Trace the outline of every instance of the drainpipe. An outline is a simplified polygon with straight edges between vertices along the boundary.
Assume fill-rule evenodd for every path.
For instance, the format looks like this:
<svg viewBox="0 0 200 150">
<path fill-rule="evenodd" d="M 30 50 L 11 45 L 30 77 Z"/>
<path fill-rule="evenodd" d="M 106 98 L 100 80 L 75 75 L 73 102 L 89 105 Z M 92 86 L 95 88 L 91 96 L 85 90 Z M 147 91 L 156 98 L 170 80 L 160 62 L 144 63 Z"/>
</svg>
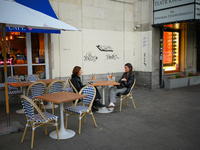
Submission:
<svg viewBox="0 0 200 150">
<path fill-rule="evenodd" d="M 163 30 L 161 26 L 160 31 L 160 71 L 159 80 L 160 88 L 164 87 L 163 86 L 163 80 L 162 82 L 163 78 Z"/>
</svg>

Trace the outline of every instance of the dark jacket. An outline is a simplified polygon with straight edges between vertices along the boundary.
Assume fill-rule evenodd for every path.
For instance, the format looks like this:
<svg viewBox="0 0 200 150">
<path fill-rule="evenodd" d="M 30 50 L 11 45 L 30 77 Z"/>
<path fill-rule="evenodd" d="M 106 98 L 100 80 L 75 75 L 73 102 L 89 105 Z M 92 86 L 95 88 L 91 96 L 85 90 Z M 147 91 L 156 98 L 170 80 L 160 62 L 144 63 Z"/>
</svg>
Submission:
<svg viewBox="0 0 200 150">
<path fill-rule="evenodd" d="M 121 80 L 124 78 L 125 78 L 125 77 L 127 73 L 126 72 L 124 73 L 123 74 L 119 81 L 118 81 L 120 84 L 121 88 L 127 87 L 126 88 L 128 89 L 123 93 L 121 94 L 124 95 L 125 95 L 129 93 L 132 86 L 134 82 L 134 74 L 132 73 L 131 72 L 126 82 Z"/>
<path fill-rule="evenodd" d="M 77 75 L 72 75 L 72 77 L 71 81 L 74 86 L 77 90 L 78 92 L 85 86 L 87 85 L 83 85 L 81 81 L 81 78 Z M 97 88 L 95 86 L 96 90 L 96 94 L 95 101 L 97 99 L 101 99 L 101 97 Z"/>
<path fill-rule="evenodd" d="M 72 75 L 72 77 L 71 81 L 74 86 L 77 90 L 78 92 L 86 85 L 83 85 L 79 76 L 77 75 Z"/>
</svg>

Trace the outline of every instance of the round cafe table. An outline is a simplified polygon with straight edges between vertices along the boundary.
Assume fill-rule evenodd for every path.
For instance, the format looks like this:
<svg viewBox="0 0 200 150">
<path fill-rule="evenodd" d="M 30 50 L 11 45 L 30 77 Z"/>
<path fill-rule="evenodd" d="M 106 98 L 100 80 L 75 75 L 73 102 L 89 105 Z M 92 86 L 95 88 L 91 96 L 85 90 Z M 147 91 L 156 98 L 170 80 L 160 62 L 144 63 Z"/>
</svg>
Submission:
<svg viewBox="0 0 200 150">
<path fill-rule="evenodd" d="M 114 85 L 121 85 L 117 82 L 113 81 L 98 81 L 94 82 L 90 82 L 88 83 L 94 86 L 102 86 L 102 104 L 105 105 L 105 86 Z M 113 110 L 113 108 L 110 108 L 102 107 L 97 109 L 99 110 L 95 112 L 99 113 L 111 113 Z"/>
</svg>

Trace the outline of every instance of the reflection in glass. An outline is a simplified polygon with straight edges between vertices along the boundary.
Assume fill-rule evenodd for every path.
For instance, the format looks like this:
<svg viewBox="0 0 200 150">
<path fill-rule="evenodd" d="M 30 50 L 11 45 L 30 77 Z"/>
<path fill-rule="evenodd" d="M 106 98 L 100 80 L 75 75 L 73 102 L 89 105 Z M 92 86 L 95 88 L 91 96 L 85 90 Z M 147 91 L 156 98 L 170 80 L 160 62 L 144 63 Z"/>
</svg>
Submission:
<svg viewBox="0 0 200 150">
<path fill-rule="evenodd" d="M 43 65 L 36 65 L 38 66 L 33 66 L 33 74 L 39 75 L 37 76 L 41 79 L 46 79 L 45 72 L 45 66 Z"/>
<path fill-rule="evenodd" d="M 44 34 L 42 33 L 31 33 L 31 37 L 32 41 L 31 39 L 32 43 L 31 41 L 32 51 L 32 63 L 35 64 L 41 63 L 45 63 L 45 59 L 44 46 Z"/>
<path fill-rule="evenodd" d="M 7 65 L 23 64 L 27 64 L 27 58 L 26 41 L 26 33 L 20 32 L 6 32 L 6 47 L 7 61 L 6 59 Z M 4 65 L 4 60 L 2 52 L 2 47 L 0 43 L 0 65 Z"/>
<path fill-rule="evenodd" d="M 28 74 L 27 70 L 27 66 L 13 66 L 13 75 L 16 76 L 23 81 L 25 81 L 27 76 L 27 72 Z"/>
</svg>

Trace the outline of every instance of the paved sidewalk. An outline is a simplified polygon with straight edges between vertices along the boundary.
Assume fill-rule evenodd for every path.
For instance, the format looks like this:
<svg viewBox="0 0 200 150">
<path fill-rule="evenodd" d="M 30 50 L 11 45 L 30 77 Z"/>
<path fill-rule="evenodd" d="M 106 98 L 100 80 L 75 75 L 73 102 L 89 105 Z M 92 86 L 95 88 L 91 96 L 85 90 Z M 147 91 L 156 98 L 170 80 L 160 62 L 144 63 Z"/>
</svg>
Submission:
<svg viewBox="0 0 200 150">
<path fill-rule="evenodd" d="M 134 90 L 133 95 L 137 109 L 134 109 L 130 100 L 127 108 L 123 100 L 122 112 L 119 112 L 119 100 L 118 98 L 114 112 L 109 114 L 103 114 L 93 113 L 98 126 L 95 127 L 91 116 L 86 116 L 86 124 L 82 124 L 82 134 L 78 134 L 78 116 L 70 116 L 69 121 L 68 128 L 74 130 L 77 134 L 71 139 L 57 141 L 44 134 L 44 128 L 42 127 L 35 130 L 34 150 L 62 150 L 66 149 L 75 150 L 120 150 L 124 149 L 147 150 L 199 150 L 200 146 L 200 85 L 170 90 L 162 89 L 150 90 L 137 87 Z M 31 137 L 31 131 L 29 127 L 25 138 L 24 143 L 20 143 L 23 132 L 12 133 L 8 135 L 0 136 L 0 150 L 7 150 L 30 149 Z M 26 122 L 25 115 L 20 115 L 15 113 L 15 110 L 21 108 L 21 104 L 10 105 L 11 113 L 11 121 L 19 121 L 24 126 Z M 6 121 L 4 116 L 5 108 L 6 107 L 0 106 L 0 123 Z M 47 127 L 48 133 L 56 129 L 55 127 Z M 59 109 L 57 108 L 56 113 L 59 117 Z"/>
</svg>

